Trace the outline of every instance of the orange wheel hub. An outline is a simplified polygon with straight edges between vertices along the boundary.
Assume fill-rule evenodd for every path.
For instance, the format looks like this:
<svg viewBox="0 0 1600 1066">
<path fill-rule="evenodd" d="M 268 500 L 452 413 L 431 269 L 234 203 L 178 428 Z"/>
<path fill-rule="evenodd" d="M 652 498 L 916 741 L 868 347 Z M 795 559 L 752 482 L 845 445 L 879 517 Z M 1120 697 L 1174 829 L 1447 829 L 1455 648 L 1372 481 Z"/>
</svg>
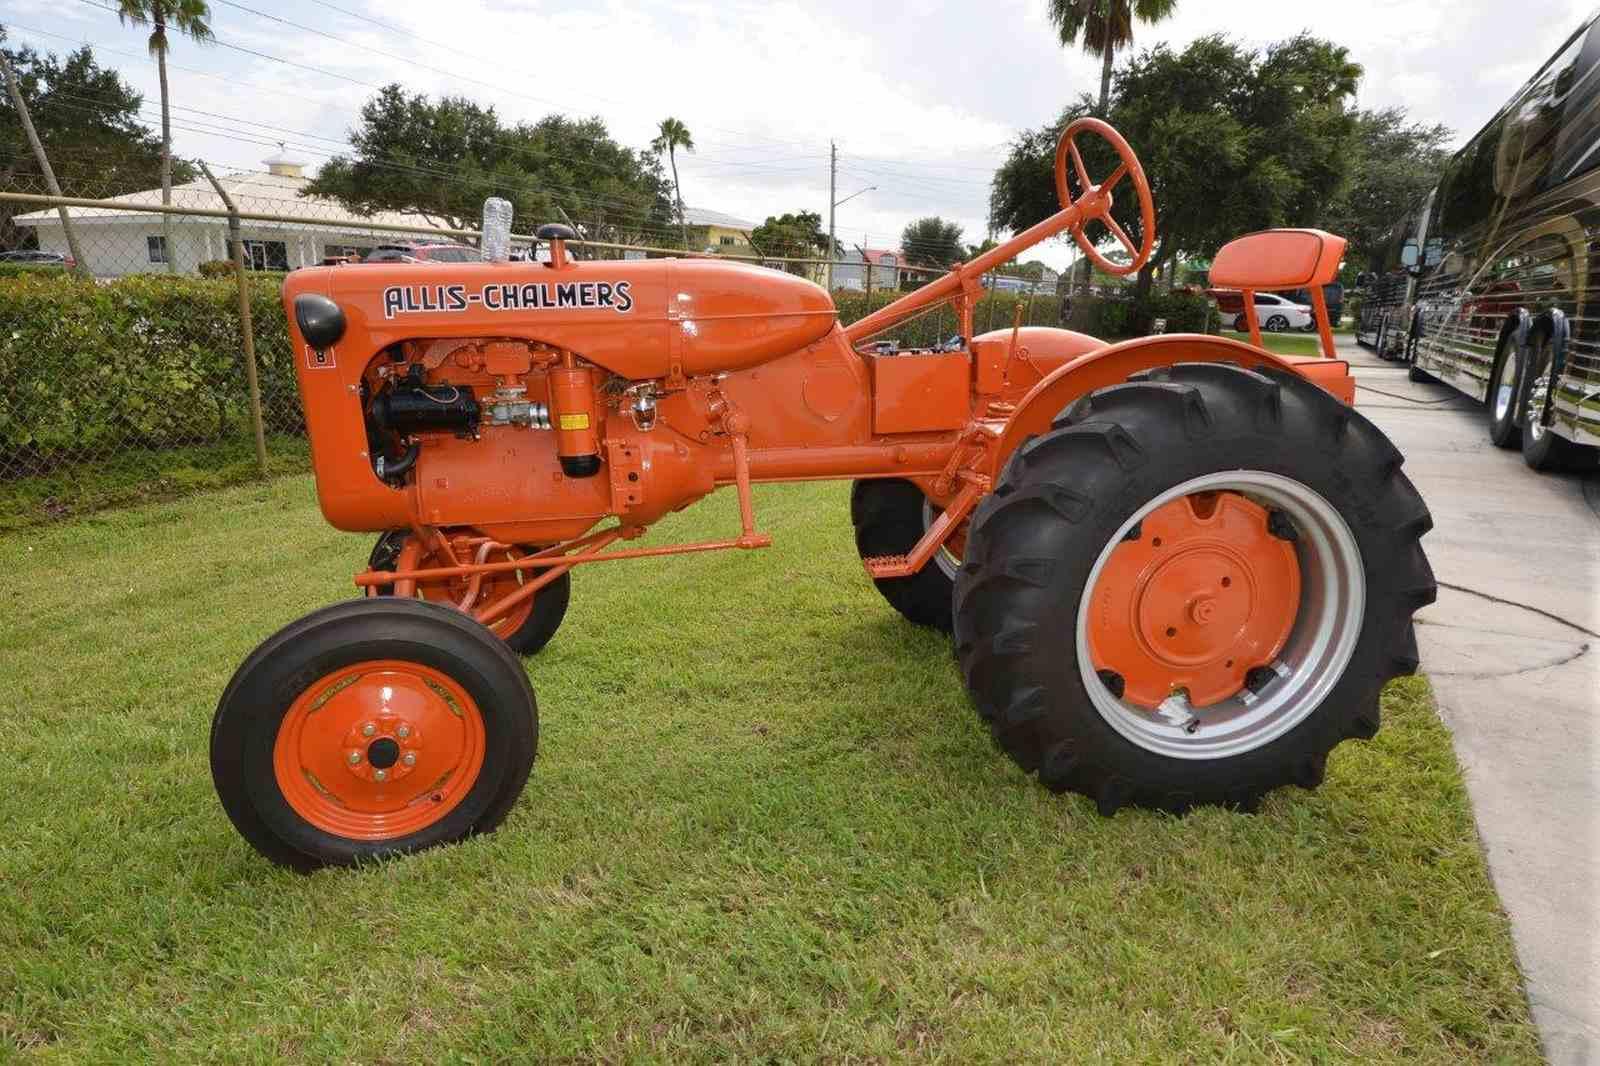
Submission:
<svg viewBox="0 0 1600 1066">
<path fill-rule="evenodd" d="M 1139 522 L 1137 537 L 1125 540 L 1112 551 L 1089 594 L 1094 599 L 1087 635 L 1095 670 L 1113 672 L 1123 680 L 1122 699 L 1153 710 L 1173 694 L 1185 694 L 1191 708 L 1207 707 L 1240 692 L 1251 669 L 1271 663 L 1285 645 L 1297 616 L 1300 591 L 1300 567 L 1293 545 L 1270 532 L 1267 509 L 1234 492 L 1208 492 L 1182 497 L 1158 507 Z"/>
<path fill-rule="evenodd" d="M 428 601 L 456 607 L 470 613 L 478 611 L 519 589 L 536 571 L 482 574 L 475 592 L 470 578 L 463 577 L 423 582 L 397 582 L 395 587 L 397 595 L 418 595 Z M 397 569 L 403 570 L 445 567 L 453 563 L 436 552 L 426 552 L 413 540 L 408 540 L 397 561 Z M 458 562 L 502 562 L 522 557 L 528 553 L 517 547 L 496 548 L 482 555 L 460 537 L 452 546 Z M 530 618 L 537 595 L 518 605 L 488 625 L 489 629 L 503 639 L 516 632 Z"/>
<path fill-rule="evenodd" d="M 305 688 L 282 719 L 274 749 L 274 769 L 277 785 L 291 808 L 308 822 L 329 833 L 350 839 L 389 840 L 415 833 L 440 820 L 461 802 L 478 778 L 485 755 L 485 728 L 477 705 L 456 682 L 437 670 L 415 663 L 385 660 L 359 663 L 329 673 Z"/>
</svg>

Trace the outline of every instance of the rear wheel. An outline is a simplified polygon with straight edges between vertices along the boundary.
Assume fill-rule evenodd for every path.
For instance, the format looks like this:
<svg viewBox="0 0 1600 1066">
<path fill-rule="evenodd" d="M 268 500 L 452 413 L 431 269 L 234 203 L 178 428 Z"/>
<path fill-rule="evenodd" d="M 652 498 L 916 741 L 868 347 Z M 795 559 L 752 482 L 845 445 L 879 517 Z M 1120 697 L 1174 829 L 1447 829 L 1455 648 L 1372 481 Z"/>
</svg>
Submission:
<svg viewBox="0 0 1600 1066">
<path fill-rule="evenodd" d="M 570 600 L 570 571 L 553 580 L 532 597 L 490 624 L 488 628 L 520 655 L 534 655 L 550 642 L 563 620 Z M 377 587 L 376 596 L 399 594 L 462 609 L 464 613 L 481 608 L 516 590 L 532 579 L 536 570 L 492 574 L 481 578 L 475 590 L 469 579 L 460 578 Z M 407 530 L 386 532 L 375 545 L 368 562 L 371 569 L 392 571 L 445 566 L 450 562 L 435 552 L 424 551 Z M 496 546 L 480 553 L 466 546 L 456 550 L 457 559 L 478 562 L 503 562 L 529 554 L 537 549 L 517 546 Z"/>
<path fill-rule="evenodd" d="M 1524 403 L 1521 448 L 1525 463 L 1534 470 L 1548 472 L 1588 469 L 1596 464 L 1597 450 L 1574 442 L 1555 434 L 1548 423 L 1554 414 L 1551 392 L 1555 382 L 1552 325 L 1546 316 L 1530 332 L 1529 354 L 1522 373 L 1527 376 L 1527 384 L 1520 389 Z"/>
<path fill-rule="evenodd" d="M 1050 788 L 1086 793 L 1108 814 L 1127 803 L 1174 811 L 1209 802 L 1250 808 L 1268 791 L 1284 784 L 1318 785 L 1328 751 L 1344 739 L 1376 733 L 1382 684 L 1418 665 L 1410 614 L 1435 596 L 1434 580 L 1418 541 L 1432 523 L 1392 444 L 1360 415 L 1295 374 L 1214 364 L 1189 364 L 1149 371 L 1080 400 L 1013 456 L 975 519 L 955 594 L 957 654 L 979 711 L 1006 752 Z"/>
<path fill-rule="evenodd" d="M 1286 331 L 1289 327 L 1289 323 L 1287 318 L 1280 314 L 1273 314 L 1264 322 L 1264 328 L 1270 332 L 1281 332 Z"/>
<path fill-rule="evenodd" d="M 851 514 L 859 554 L 864 558 L 908 554 L 939 514 L 917 485 L 904 479 L 874 479 L 855 482 L 852 489 Z M 874 584 L 887 601 L 909 621 L 949 632 L 951 628 L 951 603 L 954 578 L 961 560 L 948 544 L 921 571 L 909 577 L 874 580 Z"/>
<path fill-rule="evenodd" d="M 537 710 L 527 676 L 514 656 L 483 627 L 451 609 L 404 598 L 373 598 L 337 604 L 306 616 L 267 640 L 241 665 L 218 703 L 210 740 L 214 784 L 228 815 L 242 835 L 270 861 L 302 870 L 413 851 L 494 829 L 505 818 L 527 780 L 537 748 Z"/>
</svg>

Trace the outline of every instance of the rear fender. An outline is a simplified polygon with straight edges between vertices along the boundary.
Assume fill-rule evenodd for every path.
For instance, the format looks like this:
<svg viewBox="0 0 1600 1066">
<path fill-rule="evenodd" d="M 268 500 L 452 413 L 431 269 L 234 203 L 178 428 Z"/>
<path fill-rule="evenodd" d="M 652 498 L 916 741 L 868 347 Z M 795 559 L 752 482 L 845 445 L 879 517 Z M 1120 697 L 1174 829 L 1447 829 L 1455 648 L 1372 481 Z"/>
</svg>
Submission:
<svg viewBox="0 0 1600 1066">
<path fill-rule="evenodd" d="M 1010 455 L 1029 437 L 1047 431 L 1056 417 L 1070 404 L 1088 392 L 1122 383 L 1140 370 L 1191 362 L 1226 362 L 1253 368 L 1265 365 L 1296 373 L 1324 388 L 1346 404 L 1354 404 L 1354 384 L 1347 362 L 1319 357 L 1288 357 L 1269 352 L 1231 339 L 1199 334 L 1173 334 L 1129 340 L 1080 356 L 1051 372 L 1025 395 L 1005 427 L 992 455 L 991 477 L 996 477 Z"/>
</svg>

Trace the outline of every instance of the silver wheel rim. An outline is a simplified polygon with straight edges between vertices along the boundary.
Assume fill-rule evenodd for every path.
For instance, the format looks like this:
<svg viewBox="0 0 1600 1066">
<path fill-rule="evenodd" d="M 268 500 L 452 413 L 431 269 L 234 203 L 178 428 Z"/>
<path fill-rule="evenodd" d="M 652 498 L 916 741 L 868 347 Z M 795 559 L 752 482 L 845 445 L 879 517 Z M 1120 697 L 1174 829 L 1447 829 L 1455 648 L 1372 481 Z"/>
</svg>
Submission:
<svg viewBox="0 0 1600 1066">
<path fill-rule="evenodd" d="M 1511 407 L 1514 392 L 1515 356 L 1509 353 L 1502 363 L 1496 382 L 1496 390 L 1494 406 L 1494 418 L 1496 422 L 1504 422 Z"/>
<path fill-rule="evenodd" d="M 1269 318 L 1265 327 L 1270 331 L 1275 332 L 1283 331 L 1287 325 L 1287 320 L 1281 316 L 1275 315 Z"/>
<path fill-rule="evenodd" d="M 1322 495 L 1298 481 L 1265 471 L 1237 470 L 1204 475 L 1171 488 L 1132 514 L 1102 549 L 1091 570 L 1077 610 L 1075 646 L 1080 676 L 1097 712 L 1119 734 L 1141 748 L 1165 756 L 1195 760 L 1216 760 L 1255 750 L 1290 732 L 1316 710 L 1347 668 L 1355 649 L 1365 612 L 1365 576 L 1358 544 L 1342 516 Z M 1092 593 L 1107 562 L 1128 531 L 1151 512 L 1177 498 L 1205 491 L 1235 491 L 1265 507 L 1286 511 L 1300 533 L 1295 545 L 1301 572 L 1301 594 L 1298 615 L 1283 650 L 1271 666 L 1278 676 L 1254 692 L 1245 690 L 1217 704 L 1195 710 L 1176 697 L 1152 711 L 1117 698 L 1100 679 L 1089 652 L 1088 619 Z"/>
<path fill-rule="evenodd" d="M 1547 369 L 1534 379 L 1528 393 L 1528 403 L 1526 415 L 1527 428 L 1535 444 L 1541 440 L 1546 430 L 1542 422 L 1542 416 L 1551 378 L 1551 370 Z"/>
<path fill-rule="evenodd" d="M 932 559 L 941 572 L 953 582 L 961 566 L 961 560 L 952 554 L 945 545 L 942 544 Z M 925 498 L 923 505 L 923 526 L 924 532 L 935 522 L 942 511 L 936 511 L 931 502 Z"/>
</svg>

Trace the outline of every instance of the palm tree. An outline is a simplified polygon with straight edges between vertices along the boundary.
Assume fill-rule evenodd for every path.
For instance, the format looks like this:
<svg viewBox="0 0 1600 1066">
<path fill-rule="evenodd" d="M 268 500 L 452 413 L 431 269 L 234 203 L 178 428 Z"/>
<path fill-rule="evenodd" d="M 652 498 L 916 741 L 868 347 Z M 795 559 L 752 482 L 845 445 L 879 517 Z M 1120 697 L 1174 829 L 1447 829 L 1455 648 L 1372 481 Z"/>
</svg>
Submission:
<svg viewBox="0 0 1600 1066">
<path fill-rule="evenodd" d="M 657 152 L 664 150 L 668 152 L 672 170 L 678 217 L 685 249 L 688 249 L 687 227 L 684 215 L 684 207 L 675 159 L 675 150 L 681 148 L 689 152 L 695 151 L 691 133 L 681 121 L 675 118 L 667 117 L 660 122 L 657 136 L 652 143 L 652 149 Z"/>
<path fill-rule="evenodd" d="M 1085 53 L 1102 56 L 1102 73 L 1098 112 L 1103 117 L 1108 111 L 1110 84 L 1114 52 L 1133 44 L 1133 22 L 1155 23 L 1171 16 L 1178 0 L 1047 0 L 1049 18 L 1058 31 L 1060 43 L 1065 46 L 1081 42 Z"/>
<path fill-rule="evenodd" d="M 161 187 L 163 205 L 171 204 L 171 139 L 168 80 L 166 58 L 169 47 L 168 26 L 200 43 L 215 39 L 208 20 L 212 14 L 205 0 L 118 0 L 118 17 L 124 24 L 153 27 L 147 43 L 149 52 L 157 60 L 161 103 L 162 137 Z M 174 252 L 170 238 L 170 215 L 163 214 L 163 239 L 169 272 L 176 269 Z"/>
</svg>

